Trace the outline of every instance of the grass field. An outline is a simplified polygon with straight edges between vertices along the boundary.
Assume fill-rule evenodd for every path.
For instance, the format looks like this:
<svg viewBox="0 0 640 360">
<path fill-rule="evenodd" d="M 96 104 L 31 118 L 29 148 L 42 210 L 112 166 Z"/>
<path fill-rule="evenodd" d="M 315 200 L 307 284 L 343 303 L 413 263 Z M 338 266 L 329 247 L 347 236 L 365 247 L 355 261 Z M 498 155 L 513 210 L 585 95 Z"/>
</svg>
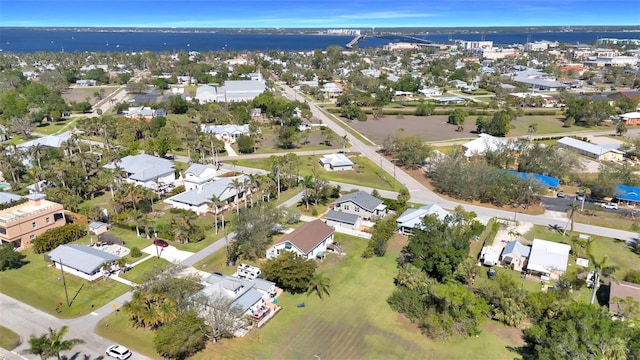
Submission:
<svg viewBox="0 0 640 360">
<path fill-rule="evenodd" d="M 508 136 L 519 136 L 528 134 L 528 129 L 531 124 L 537 124 L 537 130 L 535 134 L 537 135 L 561 133 L 578 132 L 593 131 L 612 130 L 612 128 L 607 126 L 598 126 L 590 127 L 572 126 L 567 128 L 563 127 L 562 116 L 560 115 L 555 116 L 551 115 L 528 115 L 519 117 L 510 124 L 515 127 L 509 131 Z"/>
<path fill-rule="evenodd" d="M 337 234 L 336 241 L 341 242 L 347 255 L 343 257 L 331 254 L 319 267 L 331 280 L 331 296 L 321 300 L 314 296 L 284 294 L 278 301 L 284 309 L 263 328 L 255 329 L 242 338 L 224 340 L 216 345 L 209 345 L 207 349 L 192 358 L 198 360 L 217 358 L 234 359 L 257 359 L 270 358 L 293 359 L 359 359 L 363 358 L 382 359 L 418 358 L 423 359 L 509 359 L 518 358 L 518 354 L 508 349 L 515 344 L 507 338 L 486 330 L 478 337 L 465 339 L 456 337 L 444 342 L 430 340 L 420 333 L 419 329 L 389 307 L 385 300 L 394 290 L 393 279 L 397 271 L 395 259 L 406 240 L 398 235 L 390 244 L 389 252 L 382 258 L 363 259 L 360 255 L 367 244 L 364 240 Z M 131 328 L 122 313 L 105 318 L 97 328 L 98 334 L 132 348 L 137 352 L 153 355 L 153 333 Z M 487 329 L 497 326 L 488 320 L 482 328 Z M 296 304 L 305 302 L 305 308 L 297 308 Z"/>
<path fill-rule="evenodd" d="M 137 284 L 141 284 L 148 279 L 151 273 L 157 273 L 161 272 L 171 266 L 171 264 L 169 261 L 155 257 L 153 257 L 137 265 L 130 270 L 125 273 L 119 276 Z"/>
<path fill-rule="evenodd" d="M 0 325 L 0 347 L 7 350 L 11 350 L 18 346 L 21 340 L 19 335 L 10 329 Z"/>
<path fill-rule="evenodd" d="M 112 280 L 98 280 L 90 283 L 83 279 L 66 273 L 65 279 L 71 304 L 70 308 L 66 304 L 64 287 L 60 270 L 50 266 L 43 259 L 44 254 L 36 254 L 29 250 L 25 250 L 26 260 L 30 262 L 19 269 L 8 270 L 0 273 L 0 291 L 5 294 L 60 318 L 72 318 L 88 314 L 92 311 L 93 307 L 98 308 L 102 306 L 112 299 L 117 297 L 130 290 L 130 287 Z M 56 313 L 56 306 L 59 302 L 63 303 L 60 313 Z"/>
<path fill-rule="evenodd" d="M 323 169 L 318 165 L 318 161 L 321 156 L 316 156 L 304 156 L 300 157 L 302 163 L 299 170 L 299 176 L 305 176 L 312 175 L 312 167 L 316 167 L 316 174 L 321 178 L 328 181 L 333 181 L 393 191 L 398 191 L 402 188 L 401 184 L 383 171 L 372 161 L 364 157 L 350 158 L 356 165 L 356 170 L 350 171 L 330 171 Z M 233 161 L 236 165 L 266 170 L 270 170 L 269 159 L 240 159 Z"/>
</svg>

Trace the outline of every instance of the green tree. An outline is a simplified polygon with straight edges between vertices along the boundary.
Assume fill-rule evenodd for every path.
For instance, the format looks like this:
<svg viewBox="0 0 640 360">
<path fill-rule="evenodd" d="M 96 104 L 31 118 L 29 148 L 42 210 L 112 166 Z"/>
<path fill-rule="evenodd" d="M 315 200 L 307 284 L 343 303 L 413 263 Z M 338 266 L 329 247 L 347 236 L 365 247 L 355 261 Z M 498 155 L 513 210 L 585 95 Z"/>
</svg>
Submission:
<svg viewBox="0 0 640 360">
<path fill-rule="evenodd" d="M 168 322 L 156 330 L 153 342 L 155 350 L 164 358 L 182 360 L 191 356 L 204 349 L 206 345 L 206 336 L 210 331 L 202 318 L 201 318 L 193 311 L 188 311 Z"/>
<path fill-rule="evenodd" d="M 25 255 L 17 251 L 15 251 L 12 243 L 5 243 L 0 246 L 0 271 L 4 271 L 10 269 L 18 269 L 29 262 L 24 261 Z"/>
<path fill-rule="evenodd" d="M 401 252 L 399 263 L 410 263 L 421 269 L 430 276 L 441 282 L 452 279 L 454 272 L 458 265 L 468 256 L 470 243 L 473 238 L 480 235 L 484 228 L 482 224 L 475 220 L 475 214 L 466 212 L 459 207 L 442 221 L 435 215 L 424 216 L 422 223 L 422 227 L 414 229 L 414 234 L 410 236 L 409 242 Z"/>
<path fill-rule="evenodd" d="M 421 101 L 416 107 L 415 113 L 413 113 L 417 116 L 428 116 L 432 115 L 434 111 L 436 106 L 433 102 Z"/>
<path fill-rule="evenodd" d="M 525 340 L 530 350 L 537 359 L 607 359 L 625 359 L 627 354 L 627 346 L 632 343 L 630 337 L 633 333 L 625 323 L 612 320 L 609 312 L 606 308 L 578 302 L 567 304 L 560 311 L 550 313 L 533 326 L 524 330 Z"/>
<path fill-rule="evenodd" d="M 301 293 L 307 291 L 310 283 L 315 273 L 317 265 L 313 260 L 308 260 L 299 256 L 295 252 L 289 251 L 283 251 L 279 256 L 266 261 L 262 269 L 262 273 L 265 279 L 275 282 L 280 287 L 293 293 Z"/>
<path fill-rule="evenodd" d="M 252 137 L 245 135 L 240 135 L 237 140 L 238 148 L 241 153 L 251 153 L 254 151 L 255 147 L 255 141 Z"/>
<path fill-rule="evenodd" d="M 463 126 L 466 118 L 468 114 L 465 110 L 460 108 L 456 108 L 456 109 L 452 111 L 448 118 L 448 123 L 451 124 L 458 126 Z"/>
<path fill-rule="evenodd" d="M 183 99 L 179 96 L 171 96 L 167 101 L 167 110 L 174 114 L 184 114 L 187 112 L 188 108 L 188 103 Z"/>
<path fill-rule="evenodd" d="M 393 155 L 396 159 L 396 163 L 402 166 L 406 166 L 410 168 L 419 168 L 424 162 L 432 153 L 432 148 L 420 138 L 413 136 L 406 136 L 408 137 L 399 138 L 396 142 Z"/>
<path fill-rule="evenodd" d="M 296 128 L 288 126 L 282 126 L 277 133 L 277 139 L 276 139 L 278 146 L 284 149 L 288 149 L 292 148 L 297 141 L 299 134 L 296 129 Z"/>
<path fill-rule="evenodd" d="M 236 237 L 231 246 L 230 257 L 232 261 L 241 258 L 251 260 L 263 257 L 271 241 L 273 234 L 273 228 L 280 217 L 280 211 L 267 203 L 262 203 L 252 208 L 244 208 L 239 213 L 235 227 Z"/>
<path fill-rule="evenodd" d="M 30 348 L 28 352 L 35 355 L 39 355 L 43 360 L 51 357 L 55 357 L 59 360 L 61 360 L 60 352 L 70 350 L 77 345 L 86 343 L 81 339 L 69 339 L 65 340 L 64 338 L 69 329 L 68 326 L 64 326 L 57 330 L 49 328 L 48 333 L 38 337 L 31 335 L 29 342 Z"/>
<path fill-rule="evenodd" d="M 315 292 L 319 298 L 322 299 L 323 295 L 329 296 L 330 284 L 331 282 L 329 278 L 321 273 L 316 273 L 310 280 L 307 289 L 307 296 Z"/>
</svg>

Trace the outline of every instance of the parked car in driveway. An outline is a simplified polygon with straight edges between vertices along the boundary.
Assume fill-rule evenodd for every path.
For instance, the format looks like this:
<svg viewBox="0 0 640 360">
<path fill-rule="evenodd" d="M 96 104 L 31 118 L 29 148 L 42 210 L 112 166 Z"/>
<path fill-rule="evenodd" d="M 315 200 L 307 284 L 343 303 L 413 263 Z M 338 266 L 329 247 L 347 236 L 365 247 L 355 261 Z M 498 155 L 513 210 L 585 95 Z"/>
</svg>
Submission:
<svg viewBox="0 0 640 360">
<path fill-rule="evenodd" d="M 564 192 L 564 191 L 561 190 L 557 192 L 557 197 L 562 198 L 564 198 L 566 196 Z"/>
<path fill-rule="evenodd" d="M 159 247 L 160 247 L 164 248 L 169 246 L 169 245 L 165 240 L 159 239 L 155 239 L 153 243 L 155 245 Z"/>
<path fill-rule="evenodd" d="M 602 207 L 606 209 L 613 209 L 617 210 L 618 209 L 618 205 L 617 203 L 609 202 L 607 203 L 602 204 Z"/>
<path fill-rule="evenodd" d="M 127 348 L 120 345 L 115 344 L 108 347 L 106 351 L 106 355 L 110 357 L 113 357 L 119 360 L 124 360 L 128 359 L 132 356 L 132 352 Z"/>
</svg>

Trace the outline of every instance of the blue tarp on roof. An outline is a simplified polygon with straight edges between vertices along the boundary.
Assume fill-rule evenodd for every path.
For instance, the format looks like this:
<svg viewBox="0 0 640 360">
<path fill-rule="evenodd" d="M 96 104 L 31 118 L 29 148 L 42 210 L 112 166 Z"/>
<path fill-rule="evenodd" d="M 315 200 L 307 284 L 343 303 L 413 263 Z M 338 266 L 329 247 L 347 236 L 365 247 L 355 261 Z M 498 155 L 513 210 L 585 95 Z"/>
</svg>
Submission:
<svg viewBox="0 0 640 360">
<path fill-rule="evenodd" d="M 559 188 L 559 179 L 554 177 L 544 175 L 528 173 L 520 172 L 509 170 L 508 173 L 523 178 L 523 179 L 532 178 L 538 181 L 544 186 L 551 188 Z"/>
<path fill-rule="evenodd" d="M 627 201 L 640 202 L 640 187 L 635 187 L 624 185 L 615 185 L 616 199 Z"/>
</svg>

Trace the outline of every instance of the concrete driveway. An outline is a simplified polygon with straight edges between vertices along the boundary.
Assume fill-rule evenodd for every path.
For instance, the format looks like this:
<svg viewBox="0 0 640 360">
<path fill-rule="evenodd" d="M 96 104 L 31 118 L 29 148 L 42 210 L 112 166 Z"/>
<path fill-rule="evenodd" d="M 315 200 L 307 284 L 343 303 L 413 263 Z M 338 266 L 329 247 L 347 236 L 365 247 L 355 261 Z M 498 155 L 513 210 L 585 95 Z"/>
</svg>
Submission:
<svg viewBox="0 0 640 360">
<path fill-rule="evenodd" d="M 156 247 L 155 245 L 151 245 L 141 250 L 143 252 L 155 256 L 159 253 L 161 258 L 166 260 L 172 263 L 179 263 L 188 258 L 194 254 L 193 252 L 179 250 L 173 246 L 169 246 L 164 248 L 160 247 Z"/>
</svg>

